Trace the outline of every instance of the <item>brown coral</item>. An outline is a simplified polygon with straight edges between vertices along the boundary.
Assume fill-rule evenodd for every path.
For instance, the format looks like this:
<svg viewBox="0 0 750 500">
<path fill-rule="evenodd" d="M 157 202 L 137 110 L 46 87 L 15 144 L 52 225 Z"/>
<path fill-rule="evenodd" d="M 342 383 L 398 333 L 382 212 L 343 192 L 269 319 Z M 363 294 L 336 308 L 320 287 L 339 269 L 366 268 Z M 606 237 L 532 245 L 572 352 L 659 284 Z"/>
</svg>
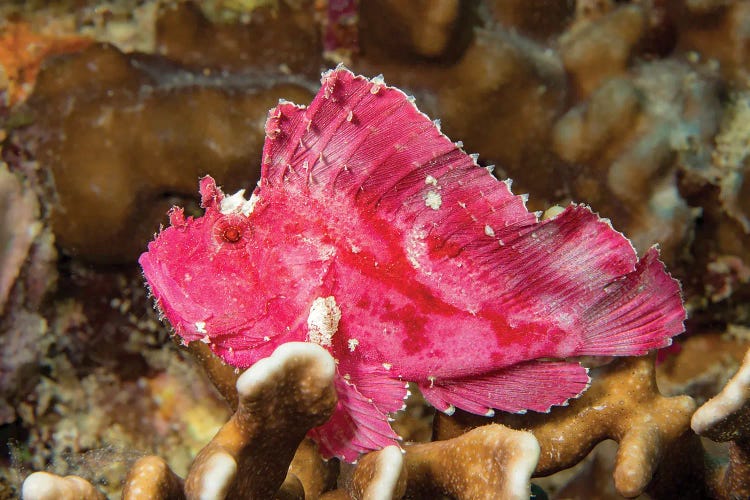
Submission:
<svg viewBox="0 0 750 500">
<path fill-rule="evenodd" d="M 469 13 L 469 4 L 455 0 L 422 0 L 414 2 L 402 2 L 391 0 L 362 0 L 360 12 L 360 34 L 363 53 L 370 57 L 389 59 L 406 59 L 410 57 L 435 58 L 444 57 L 448 51 L 453 54 L 467 42 L 469 35 L 467 23 L 461 23 Z"/>
<path fill-rule="evenodd" d="M 279 1 L 268 5 L 260 5 L 251 10 L 237 22 L 222 23 L 210 21 L 196 2 L 180 2 L 165 5 L 156 22 L 156 51 L 174 61 L 202 70 L 206 68 L 234 71 L 242 70 L 248 67 L 273 72 L 283 71 L 315 77 L 320 70 L 322 63 L 322 40 L 316 24 L 312 22 L 313 2 L 309 0 L 296 2 Z M 206 40 L 213 41 L 207 45 Z"/>
<path fill-rule="evenodd" d="M 621 359 L 594 371 L 592 385 L 580 398 L 570 401 L 568 406 L 554 407 L 549 414 L 501 415 L 494 417 L 492 421 L 518 429 L 529 429 L 540 442 L 541 455 L 535 474 L 547 475 L 571 466 L 583 459 L 596 444 L 606 439 L 613 439 L 620 444 L 614 478 L 618 493 L 628 497 L 637 496 L 646 489 L 665 449 L 669 447 L 688 430 L 690 417 L 695 407 L 693 400 L 686 396 L 666 398 L 660 394 L 656 386 L 653 355 L 639 358 Z M 478 417 L 457 413 L 454 417 L 440 416 L 438 420 L 437 435 L 439 439 L 451 437 L 486 421 Z"/>
<path fill-rule="evenodd" d="M 740 368 L 719 394 L 700 407 L 692 417 L 691 426 L 696 433 L 716 441 L 729 441 L 729 461 L 725 468 L 717 471 L 712 486 L 712 497 L 721 499 L 750 498 L 750 350 L 748 350 Z"/>
<path fill-rule="evenodd" d="M 710 438 L 716 441 L 726 441 L 742 439 L 750 439 L 750 349 L 745 356 L 742 366 L 719 394 L 700 407 L 692 417 L 691 426 L 696 433 Z"/>
<path fill-rule="evenodd" d="M 523 499 L 530 497 L 529 480 L 539 458 L 539 445 L 534 437 L 527 432 L 513 430 L 503 426 L 493 424 L 480 427 L 453 439 L 411 446 L 407 448 L 406 463 L 408 482 L 406 497 L 423 497 L 430 494 L 444 494 L 457 498 L 490 499 L 494 498 Z"/>
<path fill-rule="evenodd" d="M 693 314 L 687 329 L 697 334 L 659 368 L 665 394 L 690 394 L 700 401 L 716 392 L 736 364 L 734 354 L 746 345 L 719 336 L 728 322 L 737 331 L 749 322 L 747 270 L 750 266 L 747 140 L 747 3 L 722 0 L 633 0 L 431 2 L 441 8 L 426 18 L 394 1 L 360 1 L 360 52 L 353 50 L 353 65 L 369 75 L 385 72 L 388 81 L 411 89 L 429 114 L 442 117 L 444 129 L 516 180 L 516 187 L 547 203 L 586 201 L 634 239 L 641 250 L 658 240 L 683 283 Z M 225 185 L 250 185 L 240 177 L 257 166 L 260 129 L 267 104 L 259 104 L 252 121 L 214 141 L 223 150 L 210 152 L 183 104 L 199 95 L 222 94 L 192 110 L 201 115 L 218 101 L 226 111 L 242 100 L 244 82 L 261 82 L 256 91 L 269 93 L 268 106 L 279 96 L 266 88 L 293 84 L 295 92 L 305 92 L 305 77 L 316 77 L 322 57 L 309 2 L 265 2 L 253 19 L 248 15 L 258 3 L 217 1 L 201 4 L 207 16 L 191 5 L 162 9 L 154 26 L 155 3 L 119 1 L 54 2 L 56 10 L 40 14 L 39 2 L 11 2 L 11 7 L 35 18 L 34 33 L 64 33 L 35 27 L 54 23 L 117 42 L 137 34 L 148 42 L 117 46 L 162 51 L 168 58 L 129 54 L 119 64 L 89 55 L 71 70 L 82 78 L 61 78 L 67 89 L 56 86 L 55 62 L 36 109 L 40 117 L 32 127 L 45 142 L 21 169 L 14 161 L 16 145 L 29 146 L 29 133 L 13 132 L 2 153 L 17 177 L 54 166 L 58 178 L 88 181 L 95 164 L 104 175 L 120 176 L 132 167 L 161 171 L 179 181 L 136 200 L 116 185 L 94 202 L 62 183 L 60 206 L 49 196 L 42 197 L 41 213 L 55 209 L 57 234 L 66 252 L 92 260 L 127 263 L 155 228 L 147 223 L 192 189 L 207 162 L 226 172 Z M 171 423 L 163 416 L 193 402 L 165 397 L 178 383 L 173 375 L 158 377 L 164 366 L 153 362 L 160 337 L 137 334 L 115 337 L 106 333 L 121 317 L 142 315 L 111 295 L 111 287 L 93 286 L 84 277 L 99 270 L 74 262 L 61 270 L 72 275 L 53 302 L 54 315 L 38 308 L 43 292 L 20 297 L 28 309 L 5 321 L 3 370 L 23 367 L 1 380 L 15 395 L 1 406 L 7 423 L 15 420 L 19 437 L 29 432 L 33 467 L 40 468 L 71 441 L 77 454 L 116 438 L 166 457 L 177 472 L 185 473 L 174 455 L 192 456 L 177 447 L 152 427 Z M 664 449 L 651 492 L 675 491 L 661 486 L 688 477 L 690 486 L 720 496 L 732 488 L 717 487 L 728 472 L 703 469 L 700 445 L 689 432 Z M 286 491 L 299 493 L 295 475 L 313 497 L 333 488 L 338 467 L 321 461 L 312 445 L 305 441 L 296 454 Z M 160 119 L 160 128 L 140 127 L 151 136 L 159 132 L 176 138 L 174 149 L 159 155 L 140 155 L 140 136 L 124 127 L 131 121 L 107 122 L 108 117 L 125 117 L 124 108 L 145 121 Z M 88 418 L 71 423 L 87 407 L 97 416 L 122 407 L 124 401 L 143 414 L 143 430 L 116 425 L 106 434 Z M 219 363 L 207 370 L 226 398 L 236 406 L 235 373 Z M 118 345 L 128 343 L 118 360 L 131 372 L 150 370 L 140 381 L 152 390 L 134 391 L 135 382 L 109 374 Z M 50 265 L 30 275 L 27 262 L 12 293 L 46 283 Z M 51 370 L 30 401 L 18 401 L 16 389 L 37 383 L 41 367 Z M 62 371 L 59 359 L 38 359 L 48 345 L 58 346 L 74 363 Z M 562 408 L 544 416 L 512 417 L 539 427 L 555 424 Z M 137 109 L 172 92 L 175 104 L 153 113 Z M 51 396 L 84 384 L 87 396 L 76 403 Z M 85 120 L 69 117 L 64 128 L 55 116 L 70 106 Z M 84 147 L 79 152 L 58 140 L 67 133 Z M 96 316 L 98 302 L 115 304 L 107 315 Z M 110 406 L 104 400 L 117 393 L 134 395 Z M 204 403 L 198 415 L 221 414 L 215 406 Z M 733 464 L 747 463 L 736 446 L 732 441 Z M 17 57 L 24 47 L 14 42 L 4 47 Z M 360 492 L 371 484 L 363 467 Z M 133 71 L 133 65 L 153 70 L 146 75 Z M 86 167 L 78 175 L 71 166 L 80 161 Z M 71 209 L 69 220 L 59 217 L 60 209 Z M 99 64 L 99 71 L 86 71 L 85 63 Z M 96 141 L 115 141 L 109 151 Z M 3 276 L 16 273 L 11 265 L 2 269 Z M 114 275 L 100 275 L 97 281 L 115 280 Z M 595 496 L 588 482 L 583 497 Z M 106 396 L 90 397 L 102 386 Z M 129 101 L 118 92 L 137 94 Z M 89 321 L 103 328 L 80 327 Z M 414 434 L 426 437 L 423 424 Z M 136 432 L 149 439 L 129 439 Z M 220 9 L 232 4 L 231 16 Z M 143 345 L 152 352 L 144 361 Z M 397 8 L 398 16 L 381 15 Z M 163 397 L 160 407 L 149 400 Z M 48 234 L 44 248 L 53 249 Z M 168 121 L 177 115 L 179 128 Z M 55 420 L 44 413 L 61 413 Z M 275 18 L 273 12 L 293 13 Z"/>
<path fill-rule="evenodd" d="M 573 76 L 577 92 L 582 96 L 587 96 L 608 79 L 626 73 L 630 58 L 645 30 L 645 16 L 642 8 L 635 5 L 624 5 L 600 16 L 592 16 L 584 11 L 579 19 L 560 39 L 560 53 L 566 69 Z"/>
<path fill-rule="evenodd" d="M 97 491 L 93 485 L 81 478 L 76 476 L 71 476 L 61 477 L 45 472 L 35 472 L 25 480 L 22 494 L 24 499 L 29 500 L 104 500 L 104 495 Z"/>
<path fill-rule="evenodd" d="M 51 220 L 58 243 L 69 253 L 86 259 L 104 262 L 125 262 L 138 255 L 168 208 L 180 197 L 191 198 L 195 180 L 209 171 L 237 186 L 257 180 L 263 139 L 263 125 L 267 111 L 282 96 L 303 100 L 310 99 L 307 90 L 287 78 L 265 79 L 196 74 L 175 68 L 169 61 L 123 54 L 112 46 L 96 45 L 78 56 L 59 59 L 46 66 L 39 76 L 36 90 L 29 102 L 37 121 L 28 133 L 41 135 L 36 155 L 42 167 L 52 171 L 56 200 Z"/>
<path fill-rule="evenodd" d="M 303 484 L 296 477 L 287 479 L 287 471 L 297 449 L 309 429 L 323 423 L 330 417 L 337 400 L 332 380 L 335 370 L 334 361 L 326 351 L 316 345 L 308 343 L 287 343 L 277 349 L 272 356 L 256 363 L 237 380 L 238 410 L 195 459 L 184 483 L 184 493 L 188 497 L 270 498 L 283 488 L 285 494 L 295 498 Z M 124 498 L 138 498 L 146 494 L 150 498 L 173 498 L 182 493 L 182 480 L 176 476 L 159 457 L 145 457 L 137 462 L 130 472 L 123 492 Z M 92 495 L 96 492 L 90 484 L 81 478 L 62 478 L 44 472 L 30 475 L 24 484 L 25 498 L 45 498 L 51 493 L 74 487 L 78 488 L 69 498 L 77 498 L 81 491 Z"/>
</svg>

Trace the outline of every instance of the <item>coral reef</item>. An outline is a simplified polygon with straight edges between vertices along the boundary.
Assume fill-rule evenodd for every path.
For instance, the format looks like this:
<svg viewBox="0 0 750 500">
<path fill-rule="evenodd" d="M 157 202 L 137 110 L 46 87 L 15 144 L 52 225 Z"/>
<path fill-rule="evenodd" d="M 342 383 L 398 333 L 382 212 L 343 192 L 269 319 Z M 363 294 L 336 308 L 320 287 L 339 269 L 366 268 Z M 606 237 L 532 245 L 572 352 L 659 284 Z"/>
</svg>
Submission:
<svg viewBox="0 0 750 500">
<path fill-rule="evenodd" d="M 331 486 L 326 467 L 318 467 L 315 475 L 308 474 L 322 463 L 308 442 L 297 448 L 308 430 L 329 418 L 337 400 L 333 382 L 335 366 L 333 358 L 322 348 L 310 343 L 285 343 L 271 355 L 255 364 L 238 378 L 236 388 L 239 399 L 237 411 L 195 459 L 184 481 L 172 471 L 164 460 L 155 456 L 143 457 L 134 463 L 125 480 L 122 499 L 149 498 L 316 498 Z M 539 456 L 539 446 L 531 434 L 494 424 L 481 427 L 456 438 L 439 442 L 411 445 L 403 452 L 395 445 L 364 456 L 341 488 L 324 494 L 320 498 L 421 498 L 437 494 L 451 495 L 458 498 L 495 498 L 524 499 L 529 497 L 529 478 Z M 85 479 L 75 476 L 59 477 L 45 471 L 29 475 L 22 489 L 26 500 L 44 499 L 54 495 L 60 498 L 101 498 L 100 493 Z M 483 481 L 477 481 L 477 469 L 483 469 Z"/>
<path fill-rule="evenodd" d="M 181 179 L 193 179 L 208 168 L 222 178 L 251 182 L 257 177 L 257 161 L 262 147 L 263 121 L 267 110 L 282 96 L 308 96 L 305 87 L 282 75 L 276 78 L 189 72 L 164 59 L 125 55 L 108 45 L 96 45 L 78 55 L 58 59 L 44 68 L 38 78 L 34 94 L 27 103 L 36 124 L 28 130 L 35 147 L 33 154 L 45 169 L 49 169 L 57 200 L 51 215 L 51 223 L 59 244 L 67 253 L 99 262 L 124 262 L 135 257 L 156 228 L 154 224 L 177 199 L 187 196 L 187 185 Z"/>
<path fill-rule="evenodd" d="M 510 415 L 504 414 L 494 417 L 493 421 L 515 428 L 529 429 L 535 436 L 541 445 L 541 455 L 535 474 L 547 475 L 572 466 L 584 458 L 596 444 L 606 439 L 613 439 L 619 443 L 614 479 L 617 491 L 627 497 L 635 497 L 646 489 L 664 452 L 687 431 L 695 404 L 689 396 L 663 397 L 656 387 L 653 357 L 644 357 L 619 360 L 592 372 L 592 385 L 580 398 L 570 401 L 567 406 L 552 408 L 549 414 Z M 486 423 L 466 414 L 458 414 L 452 417 L 438 416 L 436 438 L 443 439 L 460 434 L 466 429 Z"/>
<path fill-rule="evenodd" d="M 356 467 L 324 461 L 309 440 L 303 440 L 286 475 L 288 456 L 274 465 L 273 488 L 279 498 L 424 497 L 492 497 L 509 477 L 498 471 L 515 460 L 518 498 L 526 494 L 530 475 L 553 498 L 618 498 L 643 492 L 652 498 L 746 498 L 747 436 L 739 393 L 746 392 L 742 354 L 750 348 L 750 170 L 748 2 L 721 0 L 503 0 L 398 2 L 385 0 L 158 2 L 154 0 L 62 1 L 5 2 L 0 5 L 0 139 L 1 143 L 0 194 L 5 209 L 0 228 L 5 245 L 0 253 L 0 445 L 0 498 L 17 498 L 24 478 L 34 470 L 40 495 L 109 497 L 132 496 L 134 489 L 180 495 L 194 459 L 239 406 L 236 374 L 199 341 L 178 349 L 150 307 L 135 261 L 171 204 L 186 205 L 186 216 L 197 214 L 196 179 L 209 173 L 230 191 L 257 181 L 265 115 L 280 97 L 308 103 L 320 72 L 341 59 L 359 74 L 378 75 L 415 96 L 422 111 L 441 120 L 443 130 L 503 178 L 514 178 L 514 192 L 529 192 L 531 211 L 576 201 L 588 204 L 632 240 L 640 255 L 657 242 L 672 274 L 681 281 L 689 315 L 686 335 L 653 366 L 651 357 L 592 365 L 591 391 L 548 414 L 496 415 L 494 421 L 438 414 L 433 437 L 433 411 L 416 389 L 392 425 L 405 439 L 403 455 L 392 447 L 362 457 Z M 513 458 L 505 444 L 517 439 L 515 429 L 530 429 L 541 449 L 538 465 L 531 454 Z M 465 485 L 462 477 L 478 466 L 494 486 Z M 687 425 L 697 404 L 693 431 Z"/>
</svg>

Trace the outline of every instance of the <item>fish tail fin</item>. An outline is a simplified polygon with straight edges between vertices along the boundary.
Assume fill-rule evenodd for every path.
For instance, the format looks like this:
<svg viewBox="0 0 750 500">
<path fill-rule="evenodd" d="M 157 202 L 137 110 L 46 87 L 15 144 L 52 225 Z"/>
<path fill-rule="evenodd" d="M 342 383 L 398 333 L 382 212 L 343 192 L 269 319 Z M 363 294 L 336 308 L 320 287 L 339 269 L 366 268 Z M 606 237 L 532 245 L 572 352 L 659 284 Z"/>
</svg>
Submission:
<svg viewBox="0 0 750 500">
<path fill-rule="evenodd" d="M 583 340 L 573 355 L 631 356 L 644 354 L 653 349 L 669 346 L 672 342 L 672 337 L 683 332 L 686 313 L 682 304 L 680 284 L 667 273 L 659 258 L 658 248 L 652 247 L 638 263 L 633 271 L 605 286 L 605 295 L 585 311 L 581 323 L 583 330 L 581 334 Z"/>
</svg>

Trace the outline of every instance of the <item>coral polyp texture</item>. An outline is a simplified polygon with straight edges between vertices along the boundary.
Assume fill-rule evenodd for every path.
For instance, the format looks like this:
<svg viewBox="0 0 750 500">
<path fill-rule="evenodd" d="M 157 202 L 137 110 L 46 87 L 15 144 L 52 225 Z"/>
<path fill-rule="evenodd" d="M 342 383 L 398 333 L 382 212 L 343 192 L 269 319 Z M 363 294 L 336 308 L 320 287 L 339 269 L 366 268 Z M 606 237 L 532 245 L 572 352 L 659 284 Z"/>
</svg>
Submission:
<svg viewBox="0 0 750 500">
<path fill-rule="evenodd" d="M 640 261 L 628 240 L 584 206 L 574 204 L 544 221 L 526 209 L 522 197 L 511 194 L 509 182 L 500 182 L 452 141 L 399 90 L 339 68 L 323 74 L 321 89 L 308 108 L 283 101 L 268 113 L 260 183 L 247 200 L 243 191 L 226 197 L 209 176 L 199 183 L 205 216 L 187 219 L 179 207 L 170 214 L 171 227 L 162 231 L 139 260 L 158 306 L 184 342 L 203 341 L 229 365 L 247 368 L 284 342 L 305 340 L 327 348 L 337 361 L 336 386 L 340 401 L 330 421 L 310 433 L 325 455 L 352 461 L 361 453 L 392 444 L 397 437 L 387 424 L 387 414 L 400 409 L 406 396 L 405 381 L 415 382 L 428 402 L 448 414 L 458 408 L 484 416 L 500 411 L 544 411 L 582 393 L 588 383 L 587 370 L 576 362 L 538 360 L 586 355 L 636 355 L 671 344 L 671 338 L 683 331 L 684 312 L 678 283 L 667 274 L 652 247 Z"/>
<path fill-rule="evenodd" d="M 747 353 L 750 339 L 750 2 L 736 0 L 258 0 L 60 0 L 0 3 L 0 294 L 0 498 L 185 498 L 210 494 L 227 498 L 526 498 L 546 492 L 549 498 L 748 499 Z"/>
</svg>

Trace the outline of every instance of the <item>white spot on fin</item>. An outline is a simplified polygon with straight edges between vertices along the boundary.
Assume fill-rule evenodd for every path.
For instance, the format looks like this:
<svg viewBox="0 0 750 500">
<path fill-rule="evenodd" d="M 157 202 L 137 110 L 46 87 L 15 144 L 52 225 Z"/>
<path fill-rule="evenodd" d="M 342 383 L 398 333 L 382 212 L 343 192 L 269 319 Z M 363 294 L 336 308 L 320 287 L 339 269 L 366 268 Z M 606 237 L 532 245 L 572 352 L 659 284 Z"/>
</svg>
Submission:
<svg viewBox="0 0 750 500">
<path fill-rule="evenodd" d="M 442 197 L 437 191 L 431 190 L 425 194 L 424 198 L 426 206 L 434 210 L 438 210 L 442 204 Z"/>
<path fill-rule="evenodd" d="M 353 338 L 348 340 L 348 347 L 350 351 L 350 352 L 354 352 L 356 348 L 359 344 L 359 340 Z"/>
</svg>

